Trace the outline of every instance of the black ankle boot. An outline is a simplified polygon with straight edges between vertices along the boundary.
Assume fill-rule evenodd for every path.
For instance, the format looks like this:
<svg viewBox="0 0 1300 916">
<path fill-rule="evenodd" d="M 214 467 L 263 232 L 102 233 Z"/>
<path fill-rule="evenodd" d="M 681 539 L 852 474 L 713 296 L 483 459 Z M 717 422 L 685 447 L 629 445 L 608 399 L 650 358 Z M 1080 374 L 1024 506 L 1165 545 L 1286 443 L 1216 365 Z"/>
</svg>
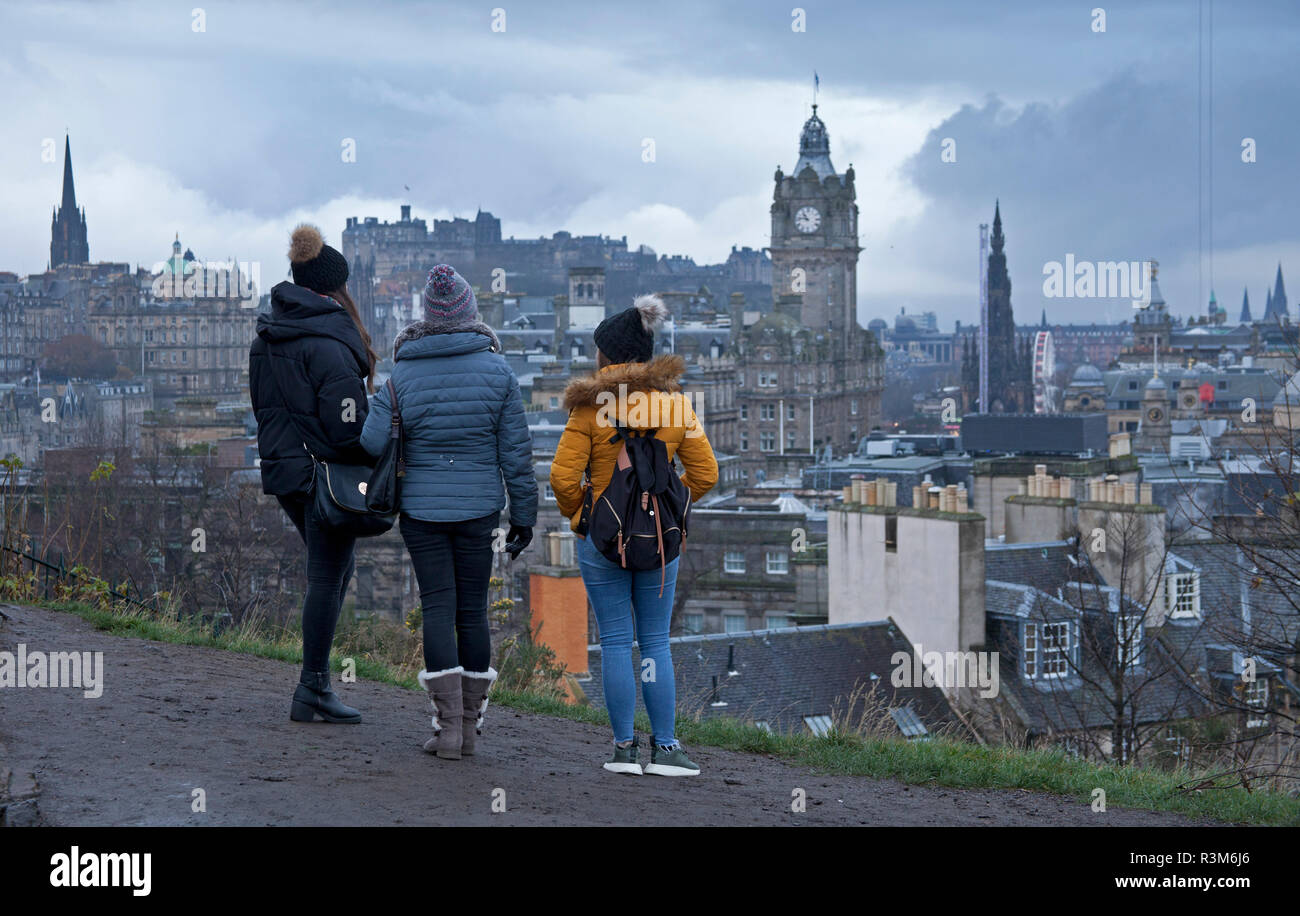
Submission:
<svg viewBox="0 0 1300 916">
<path fill-rule="evenodd" d="M 312 722 L 317 714 L 327 723 L 360 723 L 361 715 L 358 710 L 344 704 L 330 688 L 329 672 L 308 672 L 304 671 L 300 678 L 300 682 L 294 693 L 291 709 L 291 721 Z"/>
</svg>

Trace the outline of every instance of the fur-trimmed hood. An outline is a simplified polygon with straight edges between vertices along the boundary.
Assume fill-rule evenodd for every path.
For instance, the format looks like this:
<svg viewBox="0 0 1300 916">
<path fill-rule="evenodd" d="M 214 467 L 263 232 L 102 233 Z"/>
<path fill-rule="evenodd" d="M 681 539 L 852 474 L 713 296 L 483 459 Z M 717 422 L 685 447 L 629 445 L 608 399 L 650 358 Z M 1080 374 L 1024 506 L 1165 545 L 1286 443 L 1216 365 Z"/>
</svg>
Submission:
<svg viewBox="0 0 1300 916">
<path fill-rule="evenodd" d="M 570 410 L 585 406 L 599 407 L 598 395 L 605 392 L 618 396 L 621 385 L 627 386 L 622 390 L 628 392 L 641 391 L 645 392 L 658 391 L 673 393 L 681 390 L 680 379 L 685 371 L 685 359 L 678 354 L 664 354 L 654 358 L 648 363 L 625 363 L 608 366 L 590 375 L 573 380 L 566 387 L 564 395 L 564 408 Z"/>
<path fill-rule="evenodd" d="M 453 325 L 443 326 L 427 320 L 419 320 L 409 325 L 399 332 L 394 340 L 393 353 L 395 359 L 404 343 L 410 341 L 441 334 L 451 334 L 463 332 L 473 332 L 489 338 L 492 351 L 501 353 L 502 347 L 494 331 L 485 323 L 479 320 Z"/>
</svg>

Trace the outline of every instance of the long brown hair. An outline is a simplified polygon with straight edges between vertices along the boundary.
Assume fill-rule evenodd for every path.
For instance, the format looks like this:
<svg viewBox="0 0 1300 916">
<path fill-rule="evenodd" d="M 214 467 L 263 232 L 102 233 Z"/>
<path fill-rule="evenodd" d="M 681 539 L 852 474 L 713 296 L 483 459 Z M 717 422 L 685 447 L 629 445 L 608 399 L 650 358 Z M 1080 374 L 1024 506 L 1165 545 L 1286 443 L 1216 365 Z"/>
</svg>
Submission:
<svg viewBox="0 0 1300 916">
<path fill-rule="evenodd" d="M 369 369 L 367 384 L 368 391 L 373 394 L 375 390 L 374 385 L 375 368 L 378 357 L 372 346 L 371 338 L 360 317 L 358 308 L 345 286 L 329 294 L 334 299 L 344 307 L 357 328 L 366 351 Z"/>
</svg>

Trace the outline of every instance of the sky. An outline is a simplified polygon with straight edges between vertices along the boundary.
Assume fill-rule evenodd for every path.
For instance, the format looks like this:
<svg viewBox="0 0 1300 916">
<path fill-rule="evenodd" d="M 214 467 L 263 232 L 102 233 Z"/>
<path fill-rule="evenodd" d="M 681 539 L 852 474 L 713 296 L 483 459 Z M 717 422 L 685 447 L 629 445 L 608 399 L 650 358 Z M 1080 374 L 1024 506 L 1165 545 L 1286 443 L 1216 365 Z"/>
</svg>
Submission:
<svg viewBox="0 0 1300 916">
<path fill-rule="evenodd" d="M 1292 316 L 1300 295 L 1300 56 L 1300 6 L 1294 0 L 1135 2 L 1102 6 L 1058 0 L 909 2 L 587 3 L 251 3 L 180 3 L 106 2 L 0 6 L 0 79 L 6 116 L 0 127 L 0 271 L 39 272 L 49 259 L 49 213 L 60 197 L 64 131 L 70 134 L 78 200 L 87 213 L 91 258 L 153 265 L 169 255 L 174 234 L 201 259 L 257 260 L 264 288 L 285 277 L 288 231 L 302 219 L 317 223 L 337 247 L 347 216 L 396 219 L 403 202 L 427 220 L 492 211 L 507 236 L 536 237 L 560 230 L 612 236 L 710 264 L 724 259 L 732 246 L 767 246 L 773 171 L 793 168 L 817 73 L 835 168 L 855 167 L 860 214 L 859 315 L 862 321 L 933 309 L 943 327 L 978 321 L 979 230 L 1000 200 L 1017 320 L 1116 321 L 1132 316 L 1131 298 L 1045 297 L 1044 270 L 1051 262 L 1158 261 L 1161 289 L 1174 314 L 1202 314 L 1212 288 L 1234 321 L 1246 287 L 1257 317 L 1279 262 L 1292 282 Z M 1246 138 L 1253 142 L 1254 162 L 1242 161 Z"/>
</svg>

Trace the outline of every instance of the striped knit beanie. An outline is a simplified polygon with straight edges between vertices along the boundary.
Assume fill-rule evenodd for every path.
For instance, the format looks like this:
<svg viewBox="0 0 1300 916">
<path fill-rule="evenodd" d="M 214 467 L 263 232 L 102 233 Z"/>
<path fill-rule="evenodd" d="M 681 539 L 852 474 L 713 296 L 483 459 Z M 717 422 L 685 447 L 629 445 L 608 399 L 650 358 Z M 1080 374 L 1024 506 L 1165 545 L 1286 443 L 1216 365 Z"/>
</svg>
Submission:
<svg viewBox="0 0 1300 916">
<path fill-rule="evenodd" d="M 423 297 L 426 320 L 436 325 L 450 326 L 462 324 L 468 320 L 476 320 L 478 316 L 477 302 L 472 288 L 463 277 L 449 265 L 441 264 L 434 267 L 429 273 Z"/>
</svg>

